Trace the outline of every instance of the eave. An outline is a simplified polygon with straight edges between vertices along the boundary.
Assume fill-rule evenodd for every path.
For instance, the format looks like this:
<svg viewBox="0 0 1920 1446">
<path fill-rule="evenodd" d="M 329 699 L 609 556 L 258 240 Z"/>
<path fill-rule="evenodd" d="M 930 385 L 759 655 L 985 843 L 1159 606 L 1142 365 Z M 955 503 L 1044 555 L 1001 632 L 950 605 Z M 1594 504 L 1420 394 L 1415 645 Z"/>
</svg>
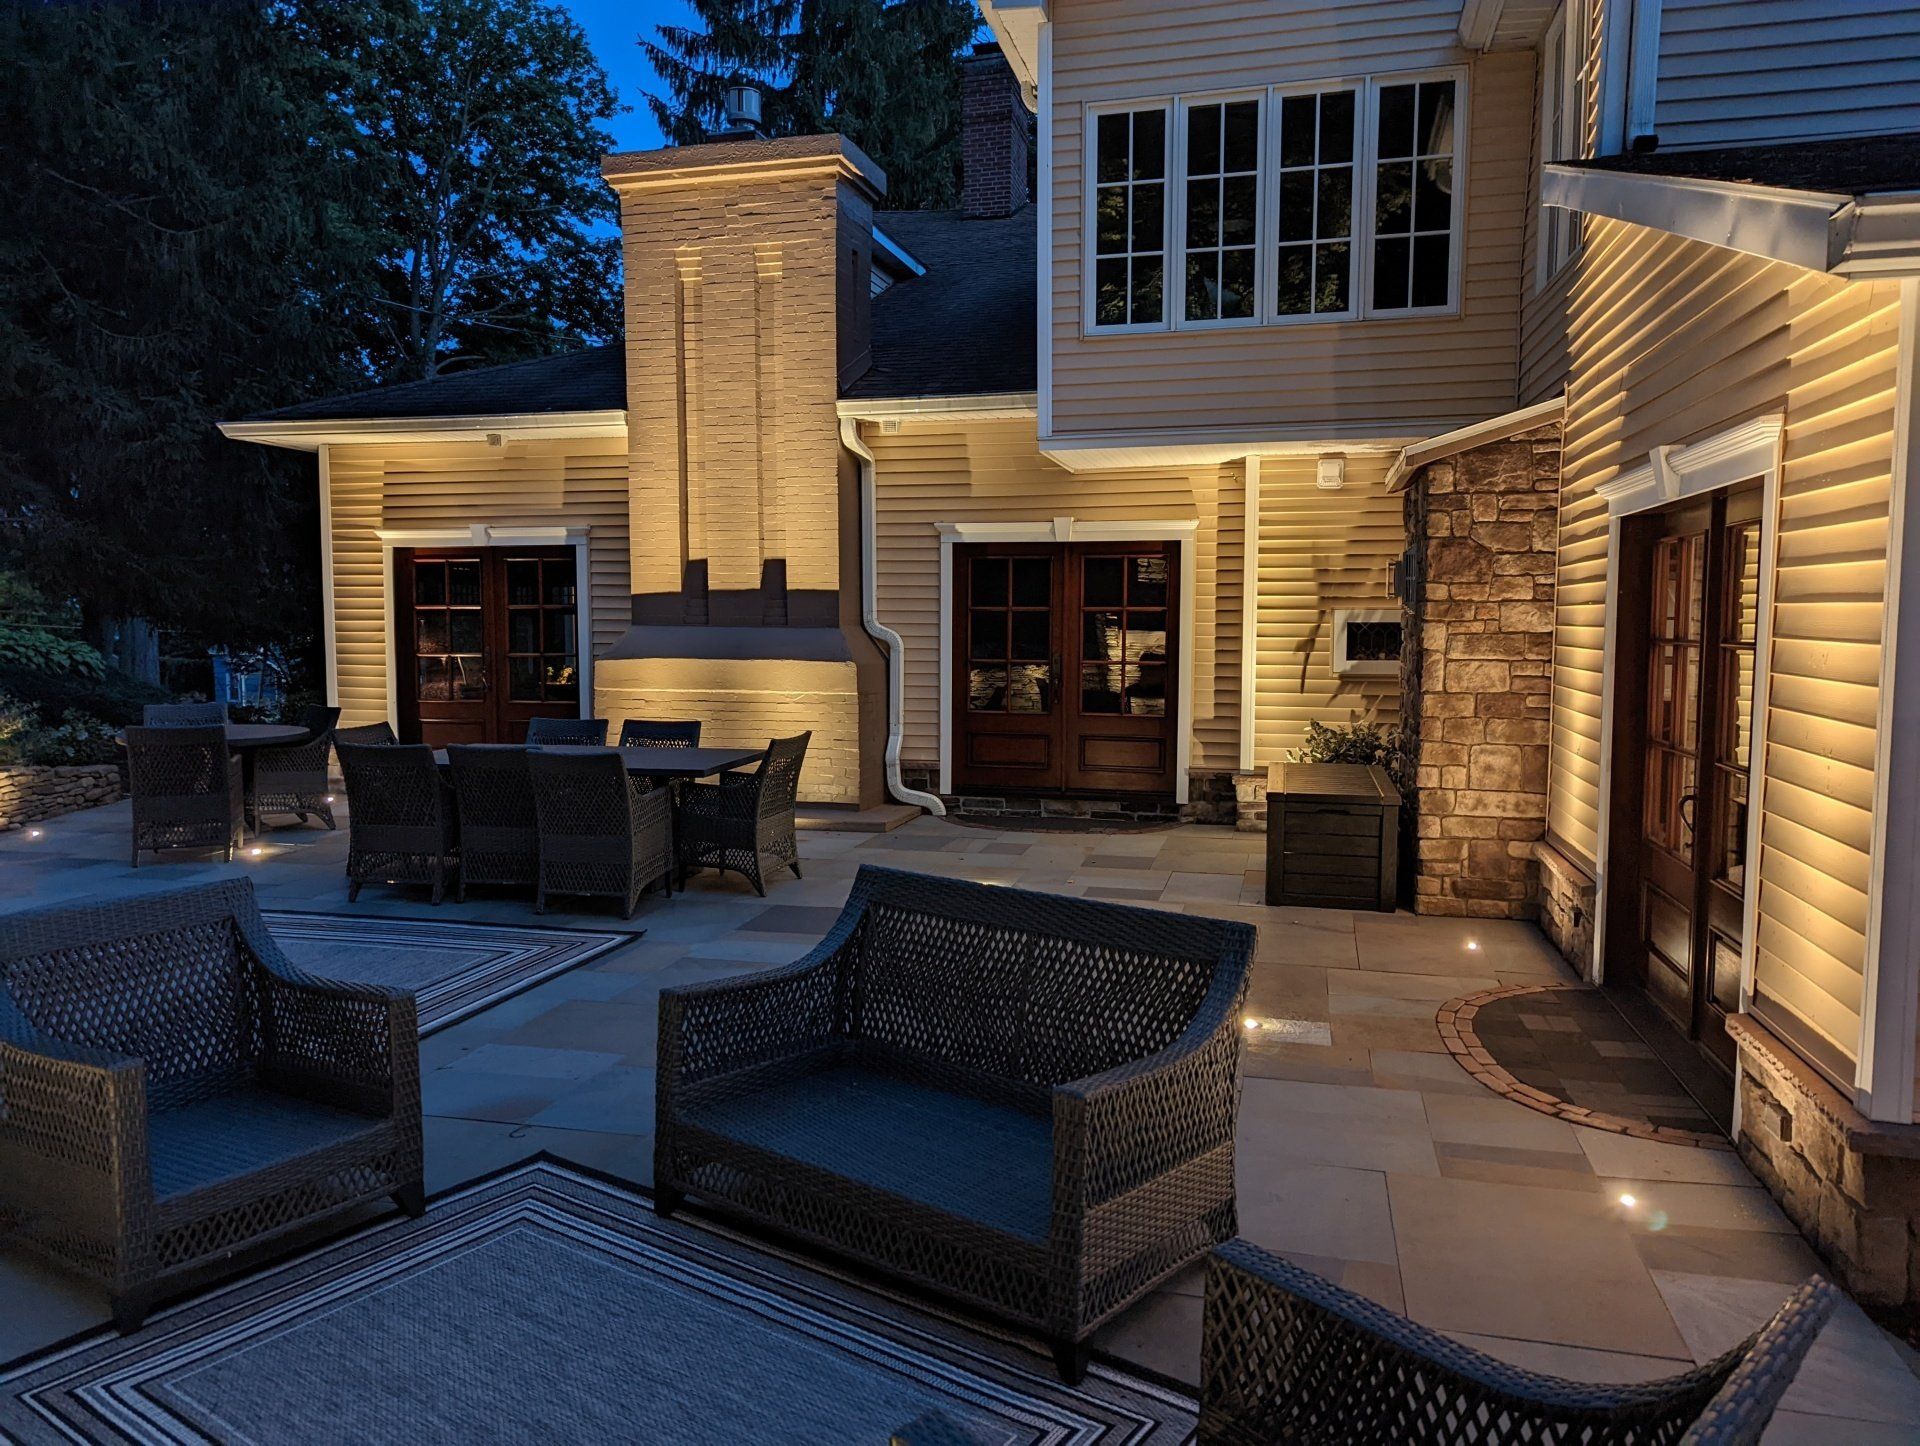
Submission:
<svg viewBox="0 0 1920 1446">
<path fill-rule="evenodd" d="M 1281 429 L 1211 428 L 1103 432 L 1039 437 L 1039 451 L 1043 456 L 1072 473 L 1131 468 L 1223 465 L 1249 456 L 1392 455 L 1424 437 L 1405 433 L 1404 424 L 1391 434 L 1347 426 L 1300 426 Z"/>
<path fill-rule="evenodd" d="M 1048 0 L 979 0 L 980 8 L 1015 76 L 1020 81 L 1029 111 L 1038 111 L 1040 60 L 1040 32 L 1049 21 Z"/>
<path fill-rule="evenodd" d="M 230 421 L 218 423 L 220 431 L 230 439 L 311 452 L 324 445 L 436 442 L 490 442 L 495 445 L 517 442 L 610 437 L 626 438 L 626 415 L 623 409 L 525 414 L 502 414 L 439 418 L 362 418 Z"/>
<path fill-rule="evenodd" d="M 1412 473 L 1424 466 L 1473 448 L 1509 439 L 1560 418 L 1564 411 L 1564 396 L 1556 395 L 1546 400 L 1438 435 L 1405 448 L 1385 475 L 1384 486 L 1389 491 L 1397 491 L 1404 487 Z"/>
</svg>

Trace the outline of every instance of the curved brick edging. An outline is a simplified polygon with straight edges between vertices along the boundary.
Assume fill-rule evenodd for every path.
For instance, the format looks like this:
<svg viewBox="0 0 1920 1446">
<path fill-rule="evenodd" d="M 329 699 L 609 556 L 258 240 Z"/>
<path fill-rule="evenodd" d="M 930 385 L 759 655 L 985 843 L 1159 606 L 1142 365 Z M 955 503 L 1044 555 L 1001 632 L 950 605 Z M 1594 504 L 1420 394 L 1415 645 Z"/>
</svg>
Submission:
<svg viewBox="0 0 1920 1446">
<path fill-rule="evenodd" d="M 110 764 L 53 766 L 23 765 L 0 767 L 0 831 L 11 831 L 28 824 L 118 800 L 124 793 L 118 764 Z"/>
<path fill-rule="evenodd" d="M 1528 994 L 1587 988 L 1581 985 L 1550 984 L 1510 986 L 1449 1000 L 1439 1010 L 1435 1021 L 1443 1043 L 1470 1076 L 1495 1093 L 1534 1110 L 1573 1124 L 1650 1141 L 1705 1149 L 1732 1150 L 1732 1143 L 1722 1137 L 1589 1110 L 1522 1083 L 1503 1068 L 1483 1046 L 1472 1024 L 1481 1007 L 1495 1001 Z"/>
</svg>

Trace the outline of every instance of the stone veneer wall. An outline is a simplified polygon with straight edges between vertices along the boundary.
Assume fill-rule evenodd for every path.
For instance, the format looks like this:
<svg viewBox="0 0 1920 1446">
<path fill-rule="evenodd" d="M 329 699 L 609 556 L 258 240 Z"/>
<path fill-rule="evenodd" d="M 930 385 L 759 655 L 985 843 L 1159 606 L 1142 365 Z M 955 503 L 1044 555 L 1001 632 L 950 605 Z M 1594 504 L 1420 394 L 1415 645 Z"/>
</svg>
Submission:
<svg viewBox="0 0 1920 1446">
<path fill-rule="evenodd" d="M 1405 493 L 1406 525 L 1418 583 L 1403 650 L 1402 715 L 1415 765 L 1415 909 L 1422 914 L 1522 918 L 1534 915 L 1533 850 L 1545 833 L 1560 442 L 1558 423 L 1428 464 L 1414 475 Z"/>
<path fill-rule="evenodd" d="M 59 766 L 13 766 L 0 768 L 0 831 L 11 831 L 30 823 L 118 800 L 124 792 L 120 769 L 114 764 Z"/>
<path fill-rule="evenodd" d="M 1533 856 L 1538 863 L 1537 894 L 1540 927 L 1567 961 L 1588 978 L 1594 967 L 1596 881 L 1547 841 L 1533 845 Z"/>
</svg>

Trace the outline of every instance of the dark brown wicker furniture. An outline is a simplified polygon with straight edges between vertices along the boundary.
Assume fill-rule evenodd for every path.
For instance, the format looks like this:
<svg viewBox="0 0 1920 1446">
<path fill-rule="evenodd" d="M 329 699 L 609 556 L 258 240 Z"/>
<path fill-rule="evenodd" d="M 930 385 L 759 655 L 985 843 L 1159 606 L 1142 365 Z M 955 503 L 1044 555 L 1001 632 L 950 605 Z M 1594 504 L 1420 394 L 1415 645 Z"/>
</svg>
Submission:
<svg viewBox="0 0 1920 1446">
<path fill-rule="evenodd" d="M 468 884 L 535 885 L 538 880 L 538 835 L 528 750 L 518 745 L 452 745 L 447 751 L 458 818 L 460 840 L 458 898 L 464 903 Z"/>
<path fill-rule="evenodd" d="M 248 767 L 247 812 L 249 827 L 258 830 L 262 815 L 269 813 L 292 813 L 304 825 L 310 816 L 320 818 L 330 830 L 336 828 L 329 777 L 329 760 L 339 708 L 318 705 L 304 710 L 300 724 L 309 733 L 306 741 L 288 746 L 259 749 L 242 760 Z"/>
<path fill-rule="evenodd" d="M 785 866 L 800 878 L 795 817 L 797 784 L 811 733 L 773 741 L 752 773 L 724 774 L 715 784 L 687 783 L 679 789 L 675 825 L 683 868 L 707 867 L 741 873 L 763 897 L 765 873 Z"/>
<path fill-rule="evenodd" d="M 722 1210 L 793 1234 L 1026 1325 L 1050 1337 L 1062 1376 L 1078 1380 L 1094 1328 L 1236 1231 L 1234 1143 L 1242 998 L 1256 935 L 1246 924 L 862 867 L 841 916 L 816 950 L 787 968 L 661 992 L 654 1185 L 659 1209 L 670 1213 L 690 1194 Z"/>
<path fill-rule="evenodd" d="M 148 704 L 143 707 L 142 725 L 148 727 L 190 727 L 223 726 L 229 721 L 227 705 L 219 702 L 185 704 Z"/>
<path fill-rule="evenodd" d="M 1757 1443 L 1774 1408 L 1837 1301 L 1836 1289 L 1816 1277 L 1801 1287 L 1765 1328 L 1713 1361 L 1662 1380 L 1621 1385 L 1577 1382 L 1517 1368 L 1448 1338 L 1239 1239 L 1215 1249 L 1208 1261 L 1202 1338 L 1200 1442 L 1213 1446 L 1265 1446 L 1278 1442 L 1445 1446 L 1458 1442 L 1533 1443 Z"/>
<path fill-rule="evenodd" d="M 621 901 L 624 917 L 631 918 L 643 893 L 658 882 L 671 895 L 673 850 L 671 800 L 667 789 L 649 789 L 630 778 L 618 751 L 553 754 L 536 751 L 528 753 L 538 825 L 539 857 L 536 910 L 544 913 L 549 894 L 611 897 Z"/>
<path fill-rule="evenodd" d="M 547 744 L 585 746 L 605 745 L 608 728 L 608 720 L 535 717 L 528 722 L 525 742 L 535 747 Z"/>
<path fill-rule="evenodd" d="M 446 876 L 457 860 L 455 802 L 430 749 L 423 745 L 337 745 L 349 803 L 348 899 L 354 901 L 365 882 L 424 883 L 431 887 L 433 904 L 442 902 Z"/>
<path fill-rule="evenodd" d="M 162 1285 L 342 1208 L 387 1195 L 414 1215 L 424 1208 L 416 1004 L 403 991 L 312 978 L 289 964 L 260 920 L 249 881 L 237 880 L 95 904 L 41 909 L 0 917 L 0 1214 L 32 1242 L 107 1285 L 120 1329 L 136 1329 Z"/>
<path fill-rule="evenodd" d="M 229 751 L 223 726 L 188 726 L 129 727 L 124 734 L 132 812 L 131 865 L 137 869 L 141 851 L 180 848 L 222 848 L 229 862 L 244 827 L 244 789 L 242 765 Z"/>
<path fill-rule="evenodd" d="M 629 720 L 624 721 L 619 738 L 619 747 L 690 748 L 699 746 L 702 725 L 700 721 Z"/>
<path fill-rule="evenodd" d="M 398 740 L 390 724 L 383 721 L 374 724 L 345 728 L 335 728 L 333 736 L 336 745 L 344 743 L 365 746 L 397 746 Z"/>
<path fill-rule="evenodd" d="M 1325 763 L 1282 763 L 1271 766 L 1268 787 L 1266 902 L 1270 905 L 1372 909 L 1389 912 L 1397 908 L 1401 797 L 1387 771 L 1380 766 Z"/>
</svg>

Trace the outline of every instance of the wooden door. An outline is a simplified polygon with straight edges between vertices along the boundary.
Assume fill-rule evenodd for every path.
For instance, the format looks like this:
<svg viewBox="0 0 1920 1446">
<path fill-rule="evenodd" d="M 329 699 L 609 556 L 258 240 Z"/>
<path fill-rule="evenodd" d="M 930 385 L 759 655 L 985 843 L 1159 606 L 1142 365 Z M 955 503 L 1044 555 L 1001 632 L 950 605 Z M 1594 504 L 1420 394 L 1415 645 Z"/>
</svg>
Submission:
<svg viewBox="0 0 1920 1446">
<path fill-rule="evenodd" d="M 1171 793 L 1174 781 L 1177 578 L 1174 544 L 968 545 L 955 549 L 954 788 L 1065 793 Z"/>
<path fill-rule="evenodd" d="M 1734 1053 L 1723 1022 L 1737 1008 L 1744 919 L 1748 798 L 1761 538 L 1758 489 L 1740 489 L 1658 514 L 1645 522 L 1645 692 L 1639 736 L 1641 791 L 1637 868 L 1639 898 L 1636 971 L 1656 1004 L 1713 1058 L 1730 1068 Z"/>
<path fill-rule="evenodd" d="M 578 581 L 571 548 L 469 548 L 395 551 L 396 672 L 401 739 L 443 746 L 453 743 L 522 741 L 531 717 L 579 717 Z"/>
</svg>

